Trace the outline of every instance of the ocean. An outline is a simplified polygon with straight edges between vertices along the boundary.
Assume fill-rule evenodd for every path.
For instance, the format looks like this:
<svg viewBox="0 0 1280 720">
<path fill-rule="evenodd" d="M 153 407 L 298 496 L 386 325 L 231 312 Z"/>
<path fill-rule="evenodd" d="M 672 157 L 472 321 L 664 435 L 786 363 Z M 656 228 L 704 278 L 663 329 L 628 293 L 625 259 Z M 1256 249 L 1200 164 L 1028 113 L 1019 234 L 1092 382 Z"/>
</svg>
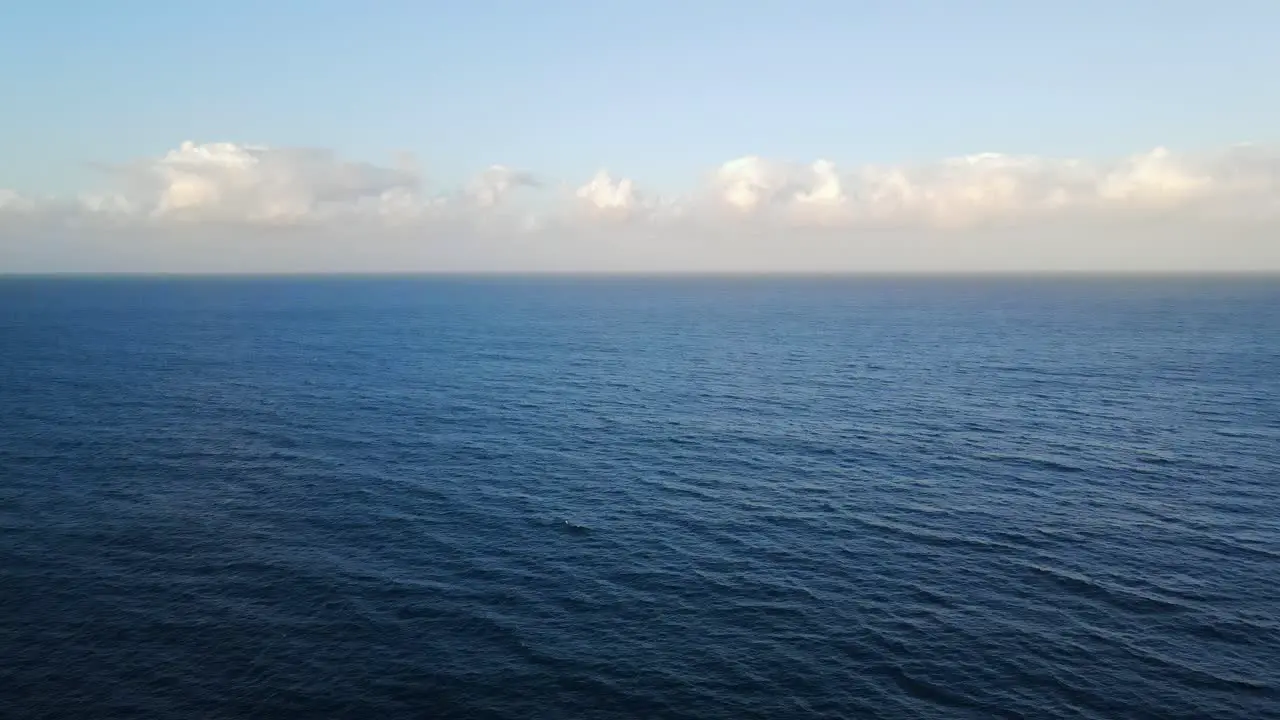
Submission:
<svg viewBox="0 0 1280 720">
<path fill-rule="evenodd" d="M 1173 718 L 1229 720 L 1280 717 L 1280 279 L 1169 277 L 137 277 L 0 279 L 0 718 Z"/>
</svg>

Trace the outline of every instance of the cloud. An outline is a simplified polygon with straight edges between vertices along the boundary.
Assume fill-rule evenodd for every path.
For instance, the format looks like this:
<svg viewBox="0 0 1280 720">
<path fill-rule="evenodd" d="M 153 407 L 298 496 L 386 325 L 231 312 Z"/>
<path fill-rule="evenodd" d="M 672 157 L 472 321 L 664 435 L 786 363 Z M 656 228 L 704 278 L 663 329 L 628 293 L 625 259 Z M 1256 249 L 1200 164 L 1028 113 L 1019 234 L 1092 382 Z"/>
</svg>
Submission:
<svg viewBox="0 0 1280 720">
<path fill-rule="evenodd" d="M 623 178 L 615 182 L 607 171 L 601 170 L 591 180 L 576 191 L 577 197 L 596 209 L 628 211 L 640 206 L 640 197 L 631 179 Z"/>
<path fill-rule="evenodd" d="M 793 163 L 748 154 L 709 171 L 701 188 L 680 197 L 643 191 L 633 179 L 601 170 L 582 184 L 525 207 L 515 197 L 554 184 L 534 173 L 494 164 L 455 191 L 431 192 L 414 159 L 405 156 L 389 166 L 345 160 L 329 150 L 188 142 L 160 156 L 108 169 L 109 188 L 70 199 L 37 199 L 0 189 L 0 269 L 38 264 L 81 246 L 147 263 L 146 257 L 192 258 L 196 250 L 171 238 L 206 238 L 201 262 L 208 264 L 217 252 L 245 254 L 246 265 L 303 265 L 301 253 L 331 269 L 351 268 L 369 258 L 382 258 L 391 269 L 443 267 L 499 268 L 804 269 L 923 267 L 1083 266 L 1132 267 L 1178 263 L 1194 268 L 1223 263 L 1280 268 L 1280 177 L 1280 152 L 1247 144 L 1208 154 L 1183 154 L 1159 148 L 1105 161 L 983 153 L 912 165 L 841 166 L 829 159 Z M 66 247 L 35 247 L 30 238 L 58 238 Z M 304 235 L 281 235 L 290 228 L 306 230 Z M 242 247 L 224 239 L 246 237 Z"/>
<path fill-rule="evenodd" d="M 33 211 L 36 207 L 36 203 L 32 200 L 21 195 L 15 191 L 7 189 L 0 188 L 0 212 L 8 212 L 12 213 L 27 212 Z"/>
<path fill-rule="evenodd" d="M 531 173 L 519 171 L 500 165 L 494 165 L 487 169 L 470 184 L 467 190 L 467 196 L 477 207 L 486 208 L 497 206 L 513 191 L 522 187 L 537 187 L 541 184 Z"/>
<path fill-rule="evenodd" d="M 617 179 L 603 169 L 573 192 L 575 204 L 616 216 L 721 219 L 741 217 L 799 226 L 815 223 L 839 227 L 930 226 L 944 229 L 1064 213 L 1169 211 L 1194 209 L 1273 210 L 1280 197 L 1280 153 L 1258 146 L 1240 146 L 1206 156 L 1180 156 L 1163 147 L 1108 162 L 983 153 L 914 166 L 866 166 L 845 170 L 825 158 L 804 165 L 744 155 L 711 171 L 704 191 L 664 202 L 653 200 L 628 177 Z M 496 164 L 481 172 L 457 194 L 426 194 L 423 179 L 410 160 L 393 167 L 341 160 L 329 150 L 188 142 L 159 157 L 110 170 L 117 189 L 80 196 L 79 211 L 150 219 L 275 224 L 329 220 L 356 215 L 382 219 L 433 218 L 469 210 L 500 208 L 519 189 L 546 185 L 532 173 Z M 0 191 L 0 211 L 34 211 L 42 204 L 11 191 Z M 547 208 L 548 216 L 568 208 Z"/>
<path fill-rule="evenodd" d="M 1110 162 L 1092 163 L 1080 160 L 983 153 L 917 166 L 866 166 L 842 173 L 830 160 L 819 160 L 807 166 L 772 163 L 753 156 L 727 162 L 713 174 L 712 185 L 722 205 L 752 218 L 766 217 L 804 226 L 815 222 L 852 228 L 881 227 L 930 227 L 944 229 L 1057 216 L 1185 210 L 1207 211 L 1225 201 L 1251 201 L 1273 206 L 1280 193 L 1276 178 L 1280 168 L 1280 155 L 1262 148 L 1239 147 L 1228 153 L 1205 157 L 1179 157 L 1163 147 Z"/>
<path fill-rule="evenodd" d="M 195 144 L 188 142 L 158 158 L 115 169 L 114 174 L 121 189 L 117 194 L 95 195 L 85 201 L 86 209 L 183 221 L 214 221 L 276 224 L 297 222 L 327 216 L 370 199 L 391 198 L 415 191 L 420 179 L 410 171 L 380 167 L 365 163 L 340 161 L 329 150 L 301 148 L 276 148 L 228 143 Z"/>
</svg>

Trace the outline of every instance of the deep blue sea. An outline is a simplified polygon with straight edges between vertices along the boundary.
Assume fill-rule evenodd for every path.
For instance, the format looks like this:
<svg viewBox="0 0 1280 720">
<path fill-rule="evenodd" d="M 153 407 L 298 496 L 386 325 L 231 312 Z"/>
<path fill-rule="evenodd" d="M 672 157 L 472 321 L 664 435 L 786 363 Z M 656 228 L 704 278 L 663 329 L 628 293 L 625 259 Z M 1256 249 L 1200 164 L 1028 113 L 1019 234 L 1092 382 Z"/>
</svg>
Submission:
<svg viewBox="0 0 1280 720">
<path fill-rule="evenodd" d="M 1280 717 L 1280 279 L 1180 278 L 105 278 L 0 280 L 0 718 L 1173 718 L 1229 720 Z"/>
</svg>

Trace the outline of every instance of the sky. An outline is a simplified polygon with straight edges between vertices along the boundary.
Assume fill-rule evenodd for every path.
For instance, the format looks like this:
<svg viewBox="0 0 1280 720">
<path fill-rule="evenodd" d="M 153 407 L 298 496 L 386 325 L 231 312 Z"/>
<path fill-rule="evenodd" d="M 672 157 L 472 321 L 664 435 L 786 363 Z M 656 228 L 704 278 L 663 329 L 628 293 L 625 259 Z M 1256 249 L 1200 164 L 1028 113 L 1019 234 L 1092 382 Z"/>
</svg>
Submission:
<svg viewBox="0 0 1280 720">
<path fill-rule="evenodd" d="M 1280 42 L 1280 4 L 1270 0 L 1079 2 L 1073 3 L 815 0 L 802 2 L 696 0 L 611 3 L 562 0 L 438 2 L 78 2 L 0 2 L 0 272 L 117 271 L 229 272 L 463 270 L 1280 270 Z"/>
</svg>

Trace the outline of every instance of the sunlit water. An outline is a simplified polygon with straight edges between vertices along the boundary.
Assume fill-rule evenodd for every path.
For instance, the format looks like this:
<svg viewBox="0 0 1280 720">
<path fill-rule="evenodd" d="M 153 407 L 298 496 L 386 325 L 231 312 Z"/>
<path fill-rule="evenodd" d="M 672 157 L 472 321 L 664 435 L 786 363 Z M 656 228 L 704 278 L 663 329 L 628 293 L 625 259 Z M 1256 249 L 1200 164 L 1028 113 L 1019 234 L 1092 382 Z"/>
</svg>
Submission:
<svg viewBox="0 0 1280 720">
<path fill-rule="evenodd" d="M 109 279 L 0 281 L 0 716 L 18 718 L 846 718 L 1259 718 L 1280 716 L 1280 280 L 1002 279 L 492 279 Z"/>
</svg>

